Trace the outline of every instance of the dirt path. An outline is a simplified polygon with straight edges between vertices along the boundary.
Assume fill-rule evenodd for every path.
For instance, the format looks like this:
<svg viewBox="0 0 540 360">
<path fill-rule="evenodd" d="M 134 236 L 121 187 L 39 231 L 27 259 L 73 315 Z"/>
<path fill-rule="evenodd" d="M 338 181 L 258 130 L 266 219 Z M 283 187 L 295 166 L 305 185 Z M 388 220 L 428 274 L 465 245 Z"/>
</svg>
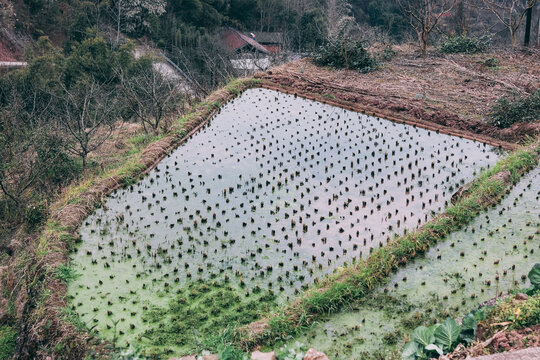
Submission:
<svg viewBox="0 0 540 360">
<path fill-rule="evenodd" d="M 404 121 L 459 136 L 475 139 L 508 148 L 528 135 L 537 134 L 540 130 L 540 124 L 518 124 L 508 129 L 500 129 L 485 122 L 490 108 L 499 97 L 516 93 L 522 95 L 529 94 L 540 87 L 540 56 L 533 54 L 528 55 L 515 53 L 470 55 L 455 55 L 422 59 L 413 57 L 407 48 L 402 48 L 398 56 L 375 72 L 364 74 L 351 71 L 322 69 L 315 66 L 305 59 L 283 65 L 266 72 L 256 74 L 265 87 L 279 89 L 317 100 L 387 118 L 396 121 Z M 488 57 L 496 57 L 501 65 L 494 69 L 481 64 Z"/>
</svg>

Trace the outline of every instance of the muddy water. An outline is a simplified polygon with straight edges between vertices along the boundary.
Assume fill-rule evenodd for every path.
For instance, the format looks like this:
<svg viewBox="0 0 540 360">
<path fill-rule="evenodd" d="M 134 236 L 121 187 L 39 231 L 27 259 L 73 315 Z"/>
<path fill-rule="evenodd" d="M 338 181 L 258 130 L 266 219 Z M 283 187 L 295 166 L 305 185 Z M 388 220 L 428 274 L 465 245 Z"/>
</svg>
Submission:
<svg viewBox="0 0 540 360">
<path fill-rule="evenodd" d="M 116 340 L 121 344 L 140 341 L 149 324 L 143 321 L 144 313 L 153 306 L 166 306 L 174 292 L 186 284 L 200 280 L 225 281 L 243 297 L 250 293 L 271 292 L 281 301 L 285 301 L 319 278 L 339 267 L 369 254 L 371 249 L 384 245 L 390 237 L 416 227 L 444 208 L 452 193 L 463 183 L 472 180 L 477 172 L 497 162 L 498 154 L 489 146 L 371 117 L 268 90 L 252 89 L 224 106 L 210 124 L 160 163 L 158 167 L 136 185 L 114 192 L 102 207 L 87 219 L 80 231 L 82 242 L 73 258 L 73 267 L 81 276 L 71 283 L 68 290 L 73 308 L 85 323 L 106 338 Z"/>
<path fill-rule="evenodd" d="M 526 276 L 533 265 L 540 260 L 540 202 L 540 167 L 525 177 L 498 206 L 481 215 L 469 226 L 453 234 L 444 242 L 429 250 L 427 254 L 402 268 L 391 278 L 389 284 L 351 309 L 325 319 L 306 334 L 297 339 L 300 343 L 313 345 L 337 359 L 386 358 L 399 358 L 404 336 L 410 333 L 410 329 L 418 325 L 429 325 L 436 321 L 442 322 L 449 316 L 459 318 L 478 307 L 483 302 L 509 291 L 529 286 Z"/>
</svg>

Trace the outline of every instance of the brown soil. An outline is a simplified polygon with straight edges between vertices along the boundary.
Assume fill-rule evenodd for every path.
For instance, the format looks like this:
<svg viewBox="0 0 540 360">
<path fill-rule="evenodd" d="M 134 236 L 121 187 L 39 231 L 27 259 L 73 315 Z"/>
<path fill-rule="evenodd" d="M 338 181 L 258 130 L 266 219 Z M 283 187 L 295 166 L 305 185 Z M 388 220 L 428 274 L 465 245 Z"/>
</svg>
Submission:
<svg viewBox="0 0 540 360">
<path fill-rule="evenodd" d="M 451 354 L 445 356 L 445 359 L 452 360 L 460 360 L 476 356 L 492 354 L 509 351 L 522 349 L 532 347 L 536 347 L 540 346 L 540 325 L 535 325 L 535 326 L 522 329 L 504 331 L 500 331 L 491 338 L 483 341 L 485 342 L 469 348 L 459 347 Z"/>
<path fill-rule="evenodd" d="M 505 332 L 495 337 L 493 341 L 490 346 L 493 351 L 491 352 L 497 352 L 513 350 L 536 346 L 540 346 L 540 325 L 538 325 L 533 327 Z"/>
<path fill-rule="evenodd" d="M 419 126 L 508 148 L 513 144 L 540 132 L 540 122 L 516 124 L 508 129 L 500 129 L 486 122 L 486 114 L 499 97 L 514 94 L 527 95 L 540 87 L 540 56 L 536 54 L 503 53 L 499 54 L 464 55 L 451 55 L 424 59 L 415 57 L 412 50 L 407 47 L 400 47 L 398 56 L 376 71 L 366 74 L 343 70 L 331 70 L 317 67 L 305 59 L 286 64 L 254 76 L 261 79 L 265 87 L 297 94 L 301 96 L 401 122 L 411 123 Z M 490 56 L 499 59 L 500 65 L 496 70 L 488 68 L 478 62 Z"/>
</svg>

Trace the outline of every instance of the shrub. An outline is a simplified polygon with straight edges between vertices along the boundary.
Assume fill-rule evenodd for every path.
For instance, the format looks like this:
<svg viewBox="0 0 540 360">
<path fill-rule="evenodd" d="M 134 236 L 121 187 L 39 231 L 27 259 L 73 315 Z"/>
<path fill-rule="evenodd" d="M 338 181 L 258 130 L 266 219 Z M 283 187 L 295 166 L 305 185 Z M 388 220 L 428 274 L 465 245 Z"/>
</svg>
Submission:
<svg viewBox="0 0 540 360">
<path fill-rule="evenodd" d="M 43 203 L 39 203 L 35 204 L 32 204 L 28 206 L 25 210 L 25 218 L 26 222 L 30 227 L 34 227 L 41 224 L 45 219 L 46 215 L 46 211 L 45 207 Z"/>
<path fill-rule="evenodd" d="M 390 44 L 386 46 L 381 55 L 381 56 L 384 61 L 388 61 L 392 60 L 396 55 L 397 57 L 397 51 L 393 49 L 392 45 Z"/>
<path fill-rule="evenodd" d="M 533 122 L 540 119 L 540 88 L 532 94 L 526 97 L 520 97 L 515 94 L 510 97 L 503 97 L 499 98 L 496 104 L 492 107 L 490 115 L 490 122 L 500 128 L 506 128 L 518 122 Z"/>
<path fill-rule="evenodd" d="M 484 51 L 490 46 L 491 36 L 487 35 L 479 37 L 470 37 L 463 35 L 455 35 L 453 36 L 449 36 L 444 38 L 440 45 L 441 52 L 446 53 L 461 53 L 472 54 Z"/>
<path fill-rule="evenodd" d="M 489 57 L 484 60 L 478 61 L 478 63 L 490 68 L 495 68 L 499 66 L 499 61 L 497 58 L 491 57 Z"/>
<path fill-rule="evenodd" d="M 312 55 L 312 59 L 315 64 L 319 66 L 327 66 L 335 68 L 342 68 L 359 71 L 364 73 L 374 70 L 376 67 L 376 61 L 366 50 L 361 41 L 356 41 L 345 39 L 334 39 L 328 41 L 317 49 Z"/>
<path fill-rule="evenodd" d="M 58 186 L 62 186 L 67 184 L 77 177 L 82 173 L 83 169 L 82 161 L 79 159 L 64 153 L 60 153 L 58 157 L 55 158 L 47 169 L 45 175 L 44 173 L 44 178 L 52 184 Z"/>
</svg>

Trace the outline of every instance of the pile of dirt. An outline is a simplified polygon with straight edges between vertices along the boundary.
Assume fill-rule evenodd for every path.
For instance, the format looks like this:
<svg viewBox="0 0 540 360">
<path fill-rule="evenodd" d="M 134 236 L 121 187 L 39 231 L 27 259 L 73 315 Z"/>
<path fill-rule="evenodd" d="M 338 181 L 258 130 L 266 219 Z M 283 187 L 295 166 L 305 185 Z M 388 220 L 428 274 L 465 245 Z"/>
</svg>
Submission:
<svg viewBox="0 0 540 360">
<path fill-rule="evenodd" d="M 489 347 L 492 353 L 521 349 L 528 347 L 540 346 L 540 325 L 538 325 L 533 327 L 505 332 L 496 335 Z"/>
</svg>

